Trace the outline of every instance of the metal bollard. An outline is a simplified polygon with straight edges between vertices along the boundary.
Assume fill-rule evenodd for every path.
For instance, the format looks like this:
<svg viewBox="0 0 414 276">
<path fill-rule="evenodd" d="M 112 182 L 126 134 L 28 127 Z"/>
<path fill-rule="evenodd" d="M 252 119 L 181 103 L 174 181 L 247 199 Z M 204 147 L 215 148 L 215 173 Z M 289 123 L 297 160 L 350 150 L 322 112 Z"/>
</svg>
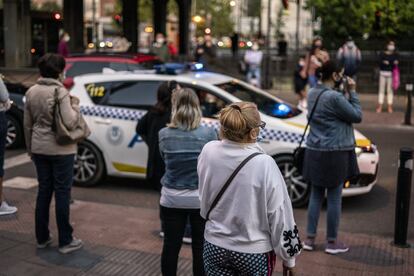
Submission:
<svg viewBox="0 0 414 276">
<path fill-rule="evenodd" d="M 394 245 L 398 247 L 407 248 L 411 246 L 407 242 L 407 234 L 409 218 L 410 199 L 411 193 L 412 174 L 413 166 L 413 149 L 405 147 L 400 149 L 400 154 L 397 185 L 396 201 L 395 218 L 394 241 Z"/>
</svg>

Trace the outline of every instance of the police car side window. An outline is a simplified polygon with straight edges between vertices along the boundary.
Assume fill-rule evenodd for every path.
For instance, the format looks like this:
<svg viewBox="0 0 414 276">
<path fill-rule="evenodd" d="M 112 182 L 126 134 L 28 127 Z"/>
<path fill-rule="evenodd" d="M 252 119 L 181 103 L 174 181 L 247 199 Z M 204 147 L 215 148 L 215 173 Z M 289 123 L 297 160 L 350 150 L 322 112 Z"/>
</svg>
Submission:
<svg viewBox="0 0 414 276">
<path fill-rule="evenodd" d="M 222 108 L 224 108 L 227 104 L 225 100 L 212 93 L 206 89 L 202 87 L 190 86 L 183 84 L 180 86 L 187 87 L 193 89 L 196 93 L 199 99 L 203 117 L 212 118 L 216 118 L 216 116 Z"/>
<path fill-rule="evenodd" d="M 109 95 L 104 100 L 101 104 L 112 106 L 132 108 L 147 109 L 151 107 L 156 104 L 157 98 L 157 92 L 158 88 L 161 83 L 158 81 L 124 81 L 120 82 L 113 82 L 111 86 Z"/>
</svg>

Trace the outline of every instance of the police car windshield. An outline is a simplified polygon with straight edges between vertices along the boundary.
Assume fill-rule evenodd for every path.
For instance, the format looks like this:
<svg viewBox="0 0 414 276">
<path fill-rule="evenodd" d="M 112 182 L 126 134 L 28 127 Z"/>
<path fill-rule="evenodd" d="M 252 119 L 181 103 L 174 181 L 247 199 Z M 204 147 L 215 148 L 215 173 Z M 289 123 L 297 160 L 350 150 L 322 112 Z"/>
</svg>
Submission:
<svg viewBox="0 0 414 276">
<path fill-rule="evenodd" d="M 224 84 L 215 85 L 222 89 L 241 100 L 255 103 L 258 107 L 259 111 L 267 115 L 277 118 L 290 118 L 295 116 L 301 113 L 301 111 L 289 104 L 282 102 L 280 102 L 270 97 L 256 91 L 238 82 L 232 81 L 233 82 L 222 83 Z"/>
</svg>

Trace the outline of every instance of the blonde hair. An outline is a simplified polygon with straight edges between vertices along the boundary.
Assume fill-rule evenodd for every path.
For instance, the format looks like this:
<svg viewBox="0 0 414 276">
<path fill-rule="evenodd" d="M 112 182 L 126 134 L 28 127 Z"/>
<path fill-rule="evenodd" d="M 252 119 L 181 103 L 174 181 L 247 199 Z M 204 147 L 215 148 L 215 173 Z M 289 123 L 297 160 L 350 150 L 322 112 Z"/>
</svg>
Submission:
<svg viewBox="0 0 414 276">
<path fill-rule="evenodd" d="M 173 128 L 178 128 L 186 130 L 192 130 L 198 128 L 200 125 L 202 116 L 202 112 L 200 106 L 199 100 L 196 94 L 192 89 L 187 88 L 183 88 L 173 92 L 172 99 L 172 114 L 171 121 L 168 125 L 168 127 Z"/>
<path fill-rule="evenodd" d="M 230 105 L 221 110 L 219 114 L 219 120 L 221 125 L 220 130 L 220 139 L 227 139 L 236 142 L 241 142 L 245 141 L 248 136 L 250 130 L 258 127 L 260 123 L 260 116 L 257 107 L 254 103 L 248 102 L 237 102 Z"/>
</svg>

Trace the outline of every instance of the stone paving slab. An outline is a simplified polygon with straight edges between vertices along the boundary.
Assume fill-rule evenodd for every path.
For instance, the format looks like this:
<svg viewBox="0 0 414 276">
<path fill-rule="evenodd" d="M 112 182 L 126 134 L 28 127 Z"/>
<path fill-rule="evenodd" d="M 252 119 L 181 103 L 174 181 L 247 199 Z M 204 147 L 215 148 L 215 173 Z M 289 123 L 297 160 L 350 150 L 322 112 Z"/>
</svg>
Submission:
<svg viewBox="0 0 414 276">
<path fill-rule="evenodd" d="M 57 250 L 56 240 L 50 249 L 40 250 L 35 248 L 34 227 L 34 207 L 35 195 L 34 190 L 7 189 L 8 198 L 13 198 L 13 203 L 19 207 L 18 214 L 0 218 L 0 275 L 135 275 L 160 275 L 160 255 L 162 247 L 162 241 L 157 234 L 159 226 L 158 211 L 150 208 L 132 207 L 82 201 L 75 201 L 71 208 L 71 216 L 76 236 L 84 240 L 86 244 L 84 249 L 69 255 L 60 255 Z M 358 234 L 340 233 L 341 238 L 350 245 L 351 249 L 348 253 L 336 256 L 327 255 L 323 252 L 324 244 L 324 232 L 320 231 L 321 240 L 317 240 L 317 250 L 313 252 L 304 252 L 297 258 L 297 275 L 414 275 L 414 249 L 401 249 L 390 245 L 391 238 Z M 179 269 L 178 275 L 191 275 L 191 246 L 183 245 L 180 256 Z M 57 237 L 53 206 L 51 212 L 51 232 L 53 236 Z M 281 264 L 278 259 L 276 276 L 281 274 Z"/>
</svg>

